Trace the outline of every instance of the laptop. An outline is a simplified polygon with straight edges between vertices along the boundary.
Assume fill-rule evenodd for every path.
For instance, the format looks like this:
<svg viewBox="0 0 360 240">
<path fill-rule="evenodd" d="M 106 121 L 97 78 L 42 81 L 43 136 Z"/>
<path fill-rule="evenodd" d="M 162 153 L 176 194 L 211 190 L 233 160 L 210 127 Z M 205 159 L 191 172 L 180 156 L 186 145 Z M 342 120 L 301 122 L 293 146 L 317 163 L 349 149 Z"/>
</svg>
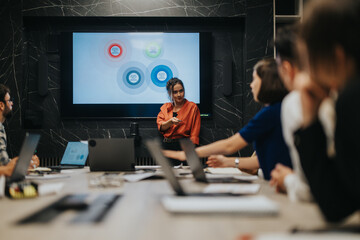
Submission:
<svg viewBox="0 0 360 240">
<path fill-rule="evenodd" d="M 241 194 L 230 193 L 232 192 L 210 193 L 206 193 L 202 192 L 198 193 L 187 193 L 183 188 L 180 183 L 177 179 L 172 167 L 169 162 L 166 158 L 162 153 L 162 151 L 161 144 L 159 139 L 155 138 L 156 139 L 148 140 L 146 141 L 146 145 L 150 153 L 157 163 L 161 166 L 165 176 L 168 180 L 171 186 L 175 192 L 177 196 L 237 196 Z"/>
<path fill-rule="evenodd" d="M 26 133 L 26 135 L 23 143 L 21 149 L 18 160 L 17 161 L 12 174 L 8 179 L 7 177 L 7 182 L 10 183 L 24 180 L 28 169 L 30 164 L 30 162 L 38 144 L 40 138 L 40 134 L 30 133 Z"/>
<path fill-rule="evenodd" d="M 88 141 L 89 155 L 89 161 L 90 171 L 135 171 L 135 156 L 134 139 L 132 138 L 125 139 L 117 138 L 113 138 L 109 139 L 91 139 Z"/>
<path fill-rule="evenodd" d="M 49 168 L 56 170 L 84 168 L 88 155 L 88 146 L 87 142 L 68 142 L 67 146 L 64 153 L 59 166 L 49 166 Z"/>
<path fill-rule="evenodd" d="M 189 165 L 194 177 L 198 182 L 211 183 L 247 183 L 251 182 L 251 181 L 243 179 L 236 179 L 232 176 L 214 176 L 214 178 L 208 177 L 205 173 L 202 166 L 201 161 L 198 156 L 195 150 L 195 147 L 191 140 L 187 138 L 185 138 L 180 140 L 180 144 L 182 149 L 185 153 L 187 161 Z"/>
</svg>

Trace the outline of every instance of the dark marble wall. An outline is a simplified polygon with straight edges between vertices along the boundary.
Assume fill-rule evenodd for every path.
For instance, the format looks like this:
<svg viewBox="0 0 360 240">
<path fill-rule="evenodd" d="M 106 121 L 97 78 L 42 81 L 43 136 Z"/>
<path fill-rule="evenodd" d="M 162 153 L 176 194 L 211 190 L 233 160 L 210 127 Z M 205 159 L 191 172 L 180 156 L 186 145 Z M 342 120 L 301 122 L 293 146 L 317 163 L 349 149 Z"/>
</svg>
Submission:
<svg viewBox="0 0 360 240">
<path fill-rule="evenodd" d="M 122 17 L 126 16 L 135 17 L 148 16 L 171 17 L 241 17 L 245 18 L 244 25 L 229 31 L 222 31 L 216 30 L 213 35 L 214 41 L 213 78 L 213 119 L 203 119 L 200 137 L 200 143 L 205 144 L 230 136 L 242 127 L 258 110 L 260 106 L 253 102 L 249 85 L 251 81 L 252 67 L 260 58 L 273 55 L 271 46 L 273 17 L 272 0 L 180 0 L 168 1 L 164 0 L 80 1 L 65 0 L 61 1 L 52 0 L 48 1 L 30 0 L 23 1 L 17 0 L 1 0 L 0 16 L 2 24 L 0 26 L 2 34 L 0 41 L 0 82 L 10 86 L 14 99 L 14 116 L 5 123 L 9 141 L 8 151 L 11 156 L 17 155 L 25 132 L 29 130 L 41 131 L 42 137 L 38 150 L 39 157 L 57 157 L 62 155 L 67 142 L 91 138 L 105 138 L 126 137 L 129 133 L 130 120 L 61 120 L 59 111 L 60 93 L 60 61 L 58 53 L 52 53 L 48 51 L 49 35 L 58 29 L 50 21 L 39 24 L 28 23 L 29 19 L 59 17 L 83 17 L 87 16 L 98 17 Z M 229 97 L 224 97 L 222 93 L 222 56 L 231 55 L 233 60 L 233 94 Z M 45 54 L 49 58 L 48 74 L 48 80 L 49 92 L 44 98 L 37 93 L 37 66 L 40 56 Z M 138 120 L 140 127 L 140 134 L 143 139 L 158 135 L 154 120 Z M 140 147 L 136 149 L 138 156 L 147 156 L 146 152 Z M 249 155 L 252 148 L 248 148 L 238 153 L 242 155 Z"/>
</svg>

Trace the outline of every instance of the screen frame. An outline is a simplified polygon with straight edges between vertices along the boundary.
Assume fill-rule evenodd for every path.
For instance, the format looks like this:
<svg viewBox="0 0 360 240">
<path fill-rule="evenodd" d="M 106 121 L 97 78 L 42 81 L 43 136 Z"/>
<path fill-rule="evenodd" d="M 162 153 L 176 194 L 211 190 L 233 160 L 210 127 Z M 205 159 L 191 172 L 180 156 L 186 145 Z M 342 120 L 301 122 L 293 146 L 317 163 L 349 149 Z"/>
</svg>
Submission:
<svg viewBox="0 0 360 240">
<path fill-rule="evenodd" d="M 134 119 L 139 119 L 156 118 L 162 104 L 73 104 L 73 32 L 97 33 L 128 33 L 124 31 L 119 32 L 111 31 L 102 32 L 96 31 L 70 31 L 60 33 L 61 50 L 60 48 L 61 58 L 61 106 L 60 110 L 62 118 L 68 119 L 89 118 L 111 118 Z M 180 31 L 178 32 L 165 32 L 168 33 L 199 33 L 200 37 L 200 102 L 198 106 L 202 117 L 206 117 L 208 118 L 212 116 L 212 80 L 211 75 L 212 51 L 212 36 L 211 32 L 188 31 Z M 147 32 L 151 33 L 151 31 L 142 31 Z"/>
</svg>

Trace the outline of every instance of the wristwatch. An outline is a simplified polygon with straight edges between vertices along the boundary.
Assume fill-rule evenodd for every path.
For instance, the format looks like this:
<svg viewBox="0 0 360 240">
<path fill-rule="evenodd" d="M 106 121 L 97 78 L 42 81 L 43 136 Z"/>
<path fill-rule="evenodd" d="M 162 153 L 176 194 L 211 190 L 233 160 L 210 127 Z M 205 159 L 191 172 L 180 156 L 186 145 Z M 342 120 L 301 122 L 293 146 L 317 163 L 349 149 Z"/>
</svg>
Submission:
<svg viewBox="0 0 360 240">
<path fill-rule="evenodd" d="M 235 161 L 235 167 L 238 168 L 239 168 L 239 158 L 235 158 L 234 163 Z"/>
</svg>

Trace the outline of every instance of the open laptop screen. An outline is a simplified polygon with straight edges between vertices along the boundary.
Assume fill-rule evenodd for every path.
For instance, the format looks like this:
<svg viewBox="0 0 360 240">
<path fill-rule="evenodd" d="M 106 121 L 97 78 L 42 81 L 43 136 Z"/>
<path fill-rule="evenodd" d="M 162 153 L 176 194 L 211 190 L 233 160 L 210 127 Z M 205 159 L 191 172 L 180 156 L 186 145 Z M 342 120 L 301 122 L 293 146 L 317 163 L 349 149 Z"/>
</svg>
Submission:
<svg viewBox="0 0 360 240">
<path fill-rule="evenodd" d="M 62 165 L 75 165 L 84 166 L 86 162 L 86 160 L 88 156 L 88 144 L 83 142 L 68 142 L 65 152 L 62 159 L 60 163 Z"/>
<path fill-rule="evenodd" d="M 37 146 L 40 138 L 40 134 L 30 133 L 26 133 L 26 135 L 20 152 L 18 160 L 11 176 L 8 180 L 8 182 L 11 182 L 20 181 L 24 179 L 31 160 Z"/>
</svg>

